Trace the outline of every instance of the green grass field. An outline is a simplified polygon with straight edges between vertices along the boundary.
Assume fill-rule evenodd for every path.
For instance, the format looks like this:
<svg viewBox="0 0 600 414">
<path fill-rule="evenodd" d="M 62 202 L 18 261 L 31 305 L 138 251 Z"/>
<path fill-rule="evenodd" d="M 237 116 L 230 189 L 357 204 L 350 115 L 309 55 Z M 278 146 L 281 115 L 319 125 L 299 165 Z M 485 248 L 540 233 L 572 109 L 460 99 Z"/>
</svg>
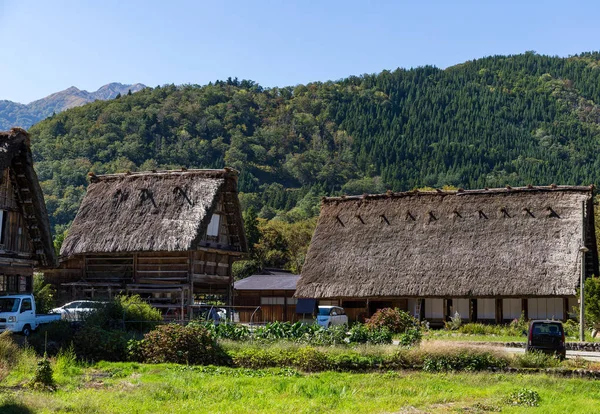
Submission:
<svg viewBox="0 0 600 414">
<path fill-rule="evenodd" d="M 86 368 L 59 361 L 54 366 L 58 387 L 56 392 L 32 391 L 25 386 L 26 374 L 33 367 L 23 366 L 15 370 L 3 382 L 0 393 L 0 412 L 4 414 L 17 413 L 254 413 L 354 413 L 439 412 L 486 412 L 490 411 L 539 413 L 596 413 L 600 404 L 600 382 L 582 379 L 564 379 L 543 374 L 495 374 L 491 373 L 431 374 L 420 372 L 401 372 L 358 374 L 327 372 L 316 374 L 304 374 L 290 369 L 256 370 L 208 367 L 193 367 L 169 364 L 153 365 L 130 363 L 101 363 Z M 539 392 L 540 399 L 538 407 L 512 406 L 505 400 L 511 393 L 523 388 Z"/>
</svg>

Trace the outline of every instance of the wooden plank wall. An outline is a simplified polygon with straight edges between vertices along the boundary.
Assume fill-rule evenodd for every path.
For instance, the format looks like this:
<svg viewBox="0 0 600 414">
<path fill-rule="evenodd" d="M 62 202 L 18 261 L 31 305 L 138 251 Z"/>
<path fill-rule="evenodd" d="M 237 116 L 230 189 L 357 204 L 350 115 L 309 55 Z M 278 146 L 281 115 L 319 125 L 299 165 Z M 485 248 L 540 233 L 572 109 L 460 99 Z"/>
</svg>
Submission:
<svg viewBox="0 0 600 414">
<path fill-rule="evenodd" d="M 17 203 L 11 182 L 10 182 L 8 168 L 2 172 L 2 177 L 0 183 L 0 209 L 4 210 L 7 215 L 4 242 L 0 247 L 0 256 L 2 250 L 20 253 L 26 255 L 31 255 L 33 251 L 33 247 L 30 240 L 22 213 Z"/>
</svg>

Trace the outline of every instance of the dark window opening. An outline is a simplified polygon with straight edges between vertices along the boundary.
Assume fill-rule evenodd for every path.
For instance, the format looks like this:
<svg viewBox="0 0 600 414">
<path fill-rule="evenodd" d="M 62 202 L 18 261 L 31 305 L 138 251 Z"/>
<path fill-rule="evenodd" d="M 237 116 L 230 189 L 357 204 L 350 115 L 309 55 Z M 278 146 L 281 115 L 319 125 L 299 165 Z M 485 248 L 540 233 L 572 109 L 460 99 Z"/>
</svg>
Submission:
<svg viewBox="0 0 600 414">
<path fill-rule="evenodd" d="M 6 227 L 8 214 L 9 212 L 5 210 L 0 210 L 0 227 L 1 225 L 0 232 L 0 245 L 4 245 L 5 243 Z"/>
</svg>

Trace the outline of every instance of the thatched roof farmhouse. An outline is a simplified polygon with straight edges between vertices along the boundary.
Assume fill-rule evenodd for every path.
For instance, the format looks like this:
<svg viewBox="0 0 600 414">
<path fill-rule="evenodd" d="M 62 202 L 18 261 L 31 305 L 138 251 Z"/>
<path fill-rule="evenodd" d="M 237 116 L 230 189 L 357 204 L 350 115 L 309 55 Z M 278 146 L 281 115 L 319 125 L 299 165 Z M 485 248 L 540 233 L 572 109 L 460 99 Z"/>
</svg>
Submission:
<svg viewBox="0 0 600 414">
<path fill-rule="evenodd" d="M 443 319 L 458 311 L 463 318 L 494 320 L 510 319 L 525 311 L 533 317 L 566 317 L 578 288 L 582 262 L 580 248 L 584 244 L 590 250 L 586 258 L 586 274 L 598 274 L 598 261 L 594 231 L 592 187 L 555 186 L 545 187 L 528 187 L 521 188 L 395 193 L 349 197 L 324 198 L 320 215 L 295 296 L 334 299 L 350 302 L 368 314 L 377 306 L 398 305 L 432 319 Z"/>
<path fill-rule="evenodd" d="M 87 295 L 96 294 L 102 290 L 112 292 L 122 290 L 146 295 L 158 306 L 170 308 L 179 296 L 178 305 L 192 306 L 194 294 L 232 295 L 231 263 L 248 250 L 237 193 L 237 172 L 230 169 L 218 170 L 187 170 L 129 173 L 98 176 L 91 174 L 89 187 L 76 217 L 62 246 L 60 254 L 61 268 L 55 279 Z"/>
<path fill-rule="evenodd" d="M 33 167 L 33 160 L 30 148 L 30 140 L 26 131 L 15 127 L 9 132 L 0 132 L 0 293 L 32 292 L 33 267 L 51 267 L 55 265 L 55 257 L 49 223 L 43 194 Z"/>
</svg>

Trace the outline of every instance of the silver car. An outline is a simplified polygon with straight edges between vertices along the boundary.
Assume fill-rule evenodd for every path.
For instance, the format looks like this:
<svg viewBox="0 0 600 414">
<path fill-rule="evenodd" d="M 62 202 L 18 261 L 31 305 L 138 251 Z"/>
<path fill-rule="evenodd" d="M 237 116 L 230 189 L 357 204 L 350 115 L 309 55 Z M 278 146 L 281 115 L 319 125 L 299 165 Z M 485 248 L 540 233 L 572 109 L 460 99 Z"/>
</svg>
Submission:
<svg viewBox="0 0 600 414">
<path fill-rule="evenodd" d="M 99 309 L 104 306 L 106 302 L 86 300 L 80 300 L 76 301 L 70 302 L 60 307 L 52 309 L 49 313 L 56 313 L 61 314 L 61 319 L 74 322 L 75 321 L 81 321 L 86 315 L 95 311 Z"/>
<path fill-rule="evenodd" d="M 335 325 L 341 325 L 348 324 L 348 318 L 343 308 L 336 306 L 319 306 L 318 308 L 317 323 L 321 326 L 328 328 Z"/>
</svg>

